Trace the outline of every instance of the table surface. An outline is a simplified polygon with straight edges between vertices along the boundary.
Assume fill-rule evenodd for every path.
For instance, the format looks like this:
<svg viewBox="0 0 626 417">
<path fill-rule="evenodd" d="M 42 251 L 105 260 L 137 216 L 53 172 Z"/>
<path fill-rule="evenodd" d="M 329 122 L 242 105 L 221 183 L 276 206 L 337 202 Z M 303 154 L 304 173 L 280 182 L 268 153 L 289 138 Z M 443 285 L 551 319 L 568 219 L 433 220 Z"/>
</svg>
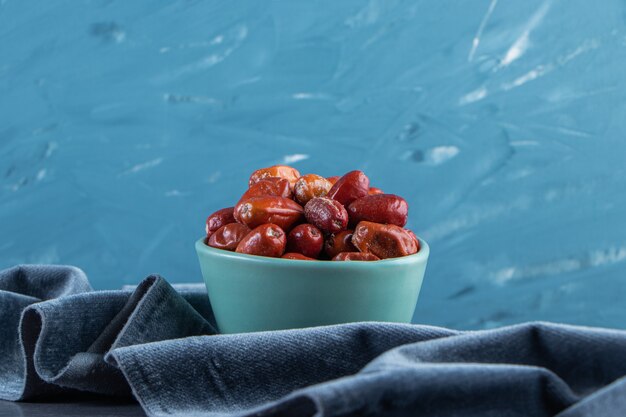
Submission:
<svg viewBox="0 0 626 417">
<path fill-rule="evenodd" d="M 90 417 L 94 416 L 103 417 L 145 417 L 146 415 L 138 403 L 132 402 L 119 402 L 103 400 L 92 400 L 77 402 L 55 402 L 51 403 L 47 402 L 35 403 L 17 403 L 0 400 L 0 417 L 57 417 Z"/>
</svg>

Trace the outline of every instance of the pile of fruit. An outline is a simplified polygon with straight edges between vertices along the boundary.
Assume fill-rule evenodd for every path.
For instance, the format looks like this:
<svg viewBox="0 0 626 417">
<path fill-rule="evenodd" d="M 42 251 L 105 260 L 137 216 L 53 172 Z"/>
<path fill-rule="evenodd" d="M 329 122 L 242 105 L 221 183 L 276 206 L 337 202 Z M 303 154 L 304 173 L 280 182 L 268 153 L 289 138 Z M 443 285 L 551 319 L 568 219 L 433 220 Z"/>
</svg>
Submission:
<svg viewBox="0 0 626 417">
<path fill-rule="evenodd" d="M 420 246 L 419 241 L 412 231 L 404 228 L 408 215 L 408 203 L 402 198 L 371 186 L 368 178 L 362 171 L 351 171 L 341 177 L 324 177 L 314 174 L 301 175 L 295 168 L 281 165 L 256 170 L 249 179 L 249 187 L 234 207 L 229 207 L 216 211 L 207 218 L 205 243 L 211 247 L 253 255 L 301 260 L 369 261 L 406 256 L 419 252 Z"/>
</svg>

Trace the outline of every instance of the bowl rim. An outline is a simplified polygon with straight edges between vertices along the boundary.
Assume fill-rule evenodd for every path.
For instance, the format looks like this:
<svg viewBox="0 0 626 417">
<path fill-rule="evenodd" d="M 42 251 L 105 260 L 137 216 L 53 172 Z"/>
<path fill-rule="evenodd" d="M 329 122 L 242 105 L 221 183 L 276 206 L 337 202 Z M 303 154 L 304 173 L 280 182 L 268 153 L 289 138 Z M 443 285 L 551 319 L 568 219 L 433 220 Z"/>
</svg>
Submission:
<svg viewBox="0 0 626 417">
<path fill-rule="evenodd" d="M 211 247 L 204 243 L 206 236 L 199 239 L 195 242 L 195 247 L 198 254 L 204 252 L 211 255 L 248 262 L 267 264 L 284 265 L 299 265 L 303 266 L 308 265 L 315 268 L 345 268 L 364 267 L 368 268 L 394 266 L 412 264 L 422 262 L 426 262 L 429 256 L 430 249 L 428 243 L 418 236 L 420 246 L 420 250 L 414 254 L 396 258 L 391 258 L 375 261 L 353 261 L 335 262 L 329 261 L 313 262 L 300 260 L 270 257 L 244 254 Z"/>
</svg>

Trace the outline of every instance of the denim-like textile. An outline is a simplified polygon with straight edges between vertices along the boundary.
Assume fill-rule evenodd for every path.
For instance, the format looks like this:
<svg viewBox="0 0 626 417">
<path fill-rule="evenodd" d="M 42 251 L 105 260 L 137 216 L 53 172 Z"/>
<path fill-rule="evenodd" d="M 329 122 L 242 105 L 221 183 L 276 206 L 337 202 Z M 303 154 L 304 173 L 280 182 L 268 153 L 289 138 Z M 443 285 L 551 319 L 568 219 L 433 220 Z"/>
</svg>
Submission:
<svg viewBox="0 0 626 417">
<path fill-rule="evenodd" d="M 0 272 L 0 399 L 24 400 L 62 395 L 79 395 L 79 391 L 124 396 L 132 395 L 128 384 L 119 369 L 104 360 L 104 354 L 118 347 L 195 335 L 215 333 L 210 314 L 205 318 L 198 313 L 211 310 L 207 307 L 192 308 L 186 297 L 198 304 L 200 294 L 187 291 L 177 292 L 161 277 L 149 276 L 133 291 L 92 291 L 84 273 L 77 268 L 60 266 L 19 266 Z M 205 295 L 204 304 L 209 305 Z"/>
<path fill-rule="evenodd" d="M 544 323 L 528 323 L 491 330 L 463 332 L 429 326 L 386 323 L 358 323 L 305 329 L 230 335 L 217 335 L 209 303 L 201 286 L 171 287 L 162 277 L 150 276 L 134 289 L 93 292 L 84 274 L 76 268 L 57 266 L 21 266 L 0 272 L 0 398 L 12 400 L 40 399 L 54 395 L 78 396 L 85 392 L 117 396 L 134 395 L 150 416 L 198 415 L 203 416 L 553 416 L 626 416 L 626 335 L 624 331 Z"/>
</svg>

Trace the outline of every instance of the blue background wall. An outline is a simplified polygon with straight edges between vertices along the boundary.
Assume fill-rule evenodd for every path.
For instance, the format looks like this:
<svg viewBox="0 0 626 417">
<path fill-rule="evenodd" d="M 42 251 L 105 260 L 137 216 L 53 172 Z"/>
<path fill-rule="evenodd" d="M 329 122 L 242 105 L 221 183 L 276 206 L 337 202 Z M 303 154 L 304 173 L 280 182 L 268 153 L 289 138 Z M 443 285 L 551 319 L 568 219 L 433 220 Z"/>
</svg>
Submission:
<svg viewBox="0 0 626 417">
<path fill-rule="evenodd" d="M 4 0 L 0 2 L 0 268 L 19 263 L 70 263 L 84 268 L 98 288 L 116 288 L 156 271 L 173 282 L 201 281 L 192 242 L 202 234 L 204 219 L 211 211 L 232 204 L 245 189 L 248 175 L 254 168 L 288 162 L 305 173 L 340 174 L 352 169 L 364 169 L 375 185 L 406 197 L 411 207 L 409 226 L 431 243 L 432 254 L 415 321 L 464 328 L 481 328 L 532 319 L 626 327 L 626 137 L 626 9 L 622 1 L 441 1 L 220 2 L 216 1 L 54 1 L 30 2 Z"/>
</svg>

